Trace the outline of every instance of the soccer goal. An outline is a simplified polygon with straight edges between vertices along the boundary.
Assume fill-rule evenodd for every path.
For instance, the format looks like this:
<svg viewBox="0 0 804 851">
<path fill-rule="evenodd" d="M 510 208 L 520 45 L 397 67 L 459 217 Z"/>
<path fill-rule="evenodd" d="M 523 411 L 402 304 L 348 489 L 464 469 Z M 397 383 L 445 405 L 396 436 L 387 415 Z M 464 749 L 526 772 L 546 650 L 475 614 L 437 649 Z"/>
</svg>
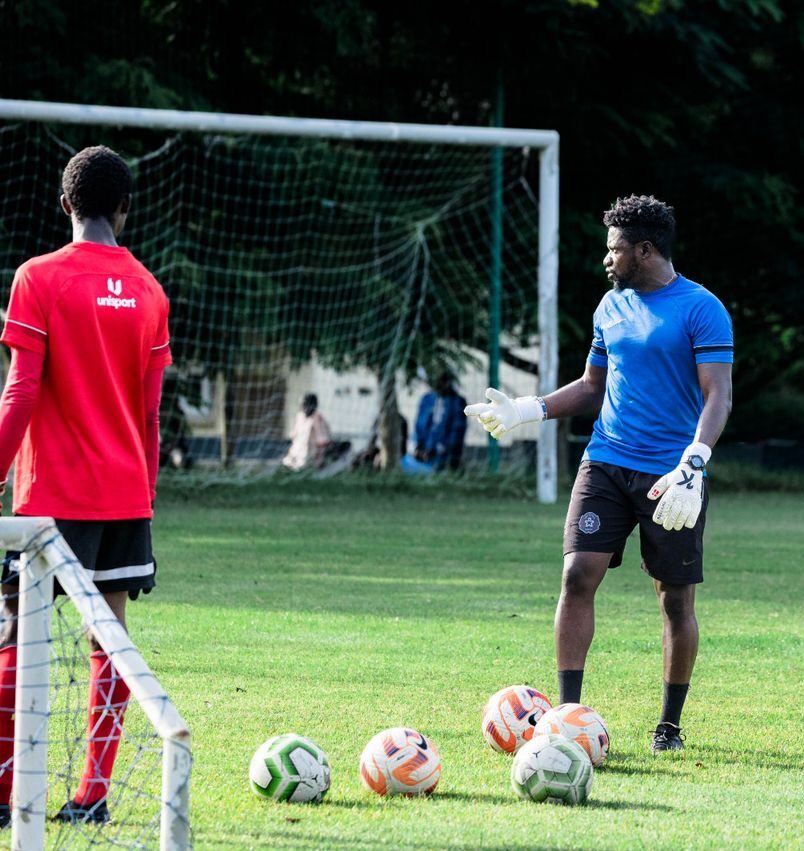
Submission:
<svg viewBox="0 0 804 851">
<path fill-rule="evenodd" d="M 142 848 L 181 851 L 192 847 L 188 812 L 191 763 L 190 733 L 184 721 L 57 529 L 50 518 L 0 518 L 0 547 L 21 551 L 18 623 L 13 779 L 11 818 L 11 848 L 15 851 L 40 851 L 45 848 Z M 91 631 L 132 693 L 107 800 L 113 821 L 104 825 L 48 823 L 62 803 L 73 798 L 83 765 L 86 744 L 88 669 L 85 629 Z M 54 581 L 62 587 L 64 594 L 53 597 Z M 1 775 L 8 766 L 0 765 Z"/>
<path fill-rule="evenodd" d="M 7 238 L 0 243 L 0 270 L 9 282 L 16 264 L 69 240 L 68 223 L 55 202 L 60 171 L 70 153 L 86 144 L 108 143 L 126 157 L 135 174 L 134 206 L 122 240 L 157 276 L 170 297 L 173 368 L 167 375 L 161 415 L 166 446 L 178 463 L 192 463 L 198 476 L 259 475 L 280 469 L 302 396 L 313 393 L 340 449 L 354 461 L 379 440 L 390 453 L 408 425 L 409 445 L 413 444 L 418 401 L 444 371 L 454 374 L 460 396 L 478 401 L 490 383 L 515 396 L 550 393 L 557 381 L 558 133 L 548 130 L 338 121 L 0 100 L 0 178 L 5 188 L 0 211 Z M 495 445 L 476 424 L 468 428 L 461 470 L 533 471 L 541 502 L 556 499 L 556 426 L 523 426 Z"/>
</svg>

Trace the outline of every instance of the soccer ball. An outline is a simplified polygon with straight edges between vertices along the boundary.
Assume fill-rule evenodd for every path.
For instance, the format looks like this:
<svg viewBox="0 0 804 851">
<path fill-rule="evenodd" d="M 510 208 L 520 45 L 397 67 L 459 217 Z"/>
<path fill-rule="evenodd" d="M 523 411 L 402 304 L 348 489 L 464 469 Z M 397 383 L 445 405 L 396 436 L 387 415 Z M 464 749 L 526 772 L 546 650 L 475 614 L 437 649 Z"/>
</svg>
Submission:
<svg viewBox="0 0 804 851">
<path fill-rule="evenodd" d="M 507 753 L 514 753 L 527 741 L 533 737 L 535 724 L 552 705 L 545 695 L 527 685 L 515 685 L 500 690 L 489 699 L 483 711 L 482 726 L 483 735 L 489 745 L 495 750 Z"/>
<path fill-rule="evenodd" d="M 521 798 L 540 802 L 547 801 L 571 804 L 583 803 L 588 797 L 593 781 L 593 769 L 590 759 L 581 746 L 558 735 L 537 735 L 517 752 L 512 765 L 511 777 L 512 787 Z"/>
<path fill-rule="evenodd" d="M 609 734 L 602 717 L 588 706 L 575 703 L 567 703 L 554 708 L 545 713 L 536 725 L 536 734 L 559 734 L 583 747 L 595 768 L 600 767 L 606 760 L 609 748 Z"/>
<path fill-rule="evenodd" d="M 250 786 L 257 795 L 277 801 L 297 803 L 310 802 L 319 803 L 330 787 L 330 768 L 326 754 L 317 744 L 303 736 L 290 733 L 273 737 L 259 747 L 251 760 L 249 772 Z"/>
<path fill-rule="evenodd" d="M 439 781 L 441 772 L 441 760 L 437 749 L 426 737 L 414 730 L 406 728 L 390 728 L 379 733 L 368 742 L 360 758 L 360 774 L 363 785 L 382 796 L 403 795 L 407 797 L 432 794 Z"/>
</svg>

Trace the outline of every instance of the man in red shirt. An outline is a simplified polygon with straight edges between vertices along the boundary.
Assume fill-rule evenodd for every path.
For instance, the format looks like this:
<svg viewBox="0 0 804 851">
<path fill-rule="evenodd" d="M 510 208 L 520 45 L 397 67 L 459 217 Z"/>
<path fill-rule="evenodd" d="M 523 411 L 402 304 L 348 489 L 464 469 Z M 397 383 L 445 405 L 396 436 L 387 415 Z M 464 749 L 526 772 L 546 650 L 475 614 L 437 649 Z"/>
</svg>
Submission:
<svg viewBox="0 0 804 851">
<path fill-rule="evenodd" d="M 129 212 L 132 177 L 123 159 L 106 147 L 89 147 L 72 157 L 63 174 L 61 204 L 72 223 L 74 241 L 55 252 L 27 260 L 15 274 L 5 325 L 0 341 L 11 348 L 11 367 L 0 403 L 0 496 L 4 492 L 6 474 L 16 455 L 13 513 L 28 516 L 52 516 L 81 563 L 124 627 L 126 601 L 155 586 L 155 565 L 151 545 L 150 523 L 158 468 L 159 438 L 158 412 L 164 368 L 171 362 L 168 333 L 168 301 L 159 283 L 127 249 L 116 244 Z M 107 822 L 106 797 L 130 691 L 92 635 L 88 636 L 91 651 L 87 760 L 75 797 L 64 805 L 56 818 L 63 821 Z M 5 620 L 0 635 L 0 828 L 10 821 L 16 668 L 18 553 L 8 553 L 3 566 L 2 589 Z"/>
</svg>

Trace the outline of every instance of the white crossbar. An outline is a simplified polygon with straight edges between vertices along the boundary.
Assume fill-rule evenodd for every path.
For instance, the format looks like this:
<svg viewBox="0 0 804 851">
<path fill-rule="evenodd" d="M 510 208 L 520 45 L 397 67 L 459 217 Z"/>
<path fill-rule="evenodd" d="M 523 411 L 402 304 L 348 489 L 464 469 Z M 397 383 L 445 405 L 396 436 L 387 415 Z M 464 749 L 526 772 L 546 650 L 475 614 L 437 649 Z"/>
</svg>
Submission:
<svg viewBox="0 0 804 851">
<path fill-rule="evenodd" d="M 0 118 L 16 120 L 62 123 L 123 126 L 221 133 L 244 133 L 260 135 L 282 135 L 324 137 L 358 140 L 428 142 L 441 144 L 546 148 L 558 142 L 558 132 L 550 130 L 481 127 L 458 125 L 438 125 L 318 119 L 186 111 L 0 99 Z"/>
</svg>

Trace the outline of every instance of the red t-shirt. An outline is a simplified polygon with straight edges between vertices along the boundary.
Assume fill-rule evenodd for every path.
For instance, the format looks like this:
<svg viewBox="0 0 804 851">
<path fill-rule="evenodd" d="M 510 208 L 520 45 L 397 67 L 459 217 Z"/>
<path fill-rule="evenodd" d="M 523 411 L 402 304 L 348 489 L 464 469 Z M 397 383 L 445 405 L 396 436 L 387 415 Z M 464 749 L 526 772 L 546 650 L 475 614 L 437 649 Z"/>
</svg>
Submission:
<svg viewBox="0 0 804 851">
<path fill-rule="evenodd" d="M 13 511 L 21 514 L 51 516 L 62 519 L 103 520 L 144 518 L 152 516 L 145 448 L 144 378 L 146 370 L 166 367 L 171 361 L 168 332 L 168 299 L 158 282 L 126 248 L 90 242 L 71 243 L 56 252 L 31 259 L 18 269 L 12 287 L 6 322 L 0 343 L 46 354 L 39 398 L 16 459 Z"/>
</svg>

